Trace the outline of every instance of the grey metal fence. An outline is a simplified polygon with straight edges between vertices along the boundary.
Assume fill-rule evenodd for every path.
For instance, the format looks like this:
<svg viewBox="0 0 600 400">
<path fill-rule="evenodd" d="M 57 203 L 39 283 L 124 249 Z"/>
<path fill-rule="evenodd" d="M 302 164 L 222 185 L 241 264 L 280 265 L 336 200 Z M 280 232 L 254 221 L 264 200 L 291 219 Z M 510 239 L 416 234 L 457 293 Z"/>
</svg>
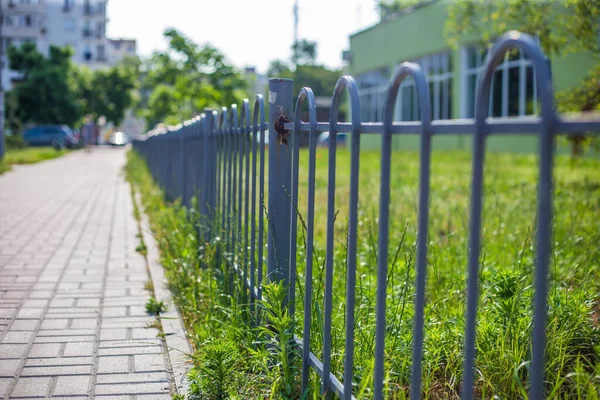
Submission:
<svg viewBox="0 0 600 400">
<path fill-rule="evenodd" d="M 261 95 L 256 95 L 251 122 L 250 103 L 244 99 L 239 113 L 236 105 L 217 111 L 208 110 L 192 120 L 134 141 L 133 146 L 146 159 L 153 176 L 171 198 L 180 198 L 188 206 L 193 195 L 198 197 L 200 214 L 217 224 L 203 234 L 223 234 L 229 261 L 248 290 L 250 308 L 262 297 L 261 288 L 264 278 L 289 284 L 290 311 L 294 313 L 295 295 L 298 191 L 306 189 L 298 185 L 299 153 L 298 134 L 308 131 L 308 204 L 304 284 L 303 337 L 295 339 L 302 355 L 302 390 L 307 387 L 311 367 L 321 379 L 323 392 L 332 392 L 344 400 L 353 398 L 352 385 L 357 244 L 357 223 L 360 139 L 362 134 L 377 134 L 382 136 L 377 278 L 375 354 L 373 398 L 382 400 L 384 386 L 384 341 L 386 333 L 386 291 L 390 190 L 391 143 L 393 135 L 421 134 L 416 282 L 411 382 L 411 399 L 420 399 L 421 389 L 427 249 L 431 140 L 434 135 L 469 134 L 473 136 L 473 152 L 464 362 L 462 399 L 473 398 L 482 204 L 483 172 L 486 139 L 492 135 L 513 134 L 539 134 L 539 173 L 532 343 L 532 361 L 530 371 L 530 399 L 544 398 L 544 351 L 546 343 L 547 277 L 551 252 L 552 192 L 552 165 L 556 134 L 600 133 L 600 119 L 563 119 L 556 113 L 549 64 L 535 40 L 525 34 L 511 31 L 500 38 L 488 54 L 477 88 L 476 114 L 473 120 L 432 120 L 427 79 L 420 66 L 414 63 L 401 63 L 390 80 L 385 103 L 383 123 L 360 122 L 358 87 L 351 76 L 342 76 L 333 91 L 329 122 L 317 122 L 315 98 L 310 88 L 301 88 L 293 111 L 292 80 L 271 79 L 269 83 L 269 124 L 265 119 L 265 105 Z M 350 132 L 351 157 L 347 257 L 344 377 L 341 382 L 330 370 L 332 298 L 337 132 Z M 541 111 L 539 116 L 508 119 L 488 119 L 493 72 L 510 49 L 521 49 L 533 63 Z M 329 131 L 326 255 L 323 315 L 323 359 L 319 360 L 310 348 L 313 269 L 316 151 L 318 131 Z M 393 122 L 394 106 L 401 83 L 410 76 L 414 79 L 421 113 L 421 122 Z M 348 92 L 351 112 L 351 123 L 337 122 L 343 92 Z M 265 275 L 263 258 L 265 221 L 267 221 L 267 270 Z M 308 108 L 309 122 L 303 122 L 298 117 L 304 106 Z M 268 185 L 266 189 L 266 139 L 268 132 Z"/>
</svg>

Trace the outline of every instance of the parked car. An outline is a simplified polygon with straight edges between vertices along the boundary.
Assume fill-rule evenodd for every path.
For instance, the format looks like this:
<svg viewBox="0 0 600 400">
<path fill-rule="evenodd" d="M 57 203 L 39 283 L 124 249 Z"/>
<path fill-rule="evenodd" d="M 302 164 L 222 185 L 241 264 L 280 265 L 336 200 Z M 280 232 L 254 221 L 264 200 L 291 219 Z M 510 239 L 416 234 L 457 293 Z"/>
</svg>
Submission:
<svg viewBox="0 0 600 400">
<path fill-rule="evenodd" d="M 29 129 L 23 134 L 23 138 L 29 146 L 52 146 L 56 148 L 74 148 L 79 142 L 71 129 L 65 125 L 41 125 Z"/>
<path fill-rule="evenodd" d="M 317 141 L 317 146 L 322 147 L 328 147 L 329 145 L 329 140 L 330 132 L 326 131 L 320 134 Z M 339 147 L 344 147 L 346 146 L 347 138 L 347 133 L 346 133 L 340 132 L 342 133 L 337 133 L 337 141 L 336 146 Z"/>
<path fill-rule="evenodd" d="M 118 131 L 111 134 L 108 140 L 109 145 L 121 146 L 125 145 L 129 142 L 129 138 L 127 134 L 126 134 L 122 132 Z"/>
</svg>

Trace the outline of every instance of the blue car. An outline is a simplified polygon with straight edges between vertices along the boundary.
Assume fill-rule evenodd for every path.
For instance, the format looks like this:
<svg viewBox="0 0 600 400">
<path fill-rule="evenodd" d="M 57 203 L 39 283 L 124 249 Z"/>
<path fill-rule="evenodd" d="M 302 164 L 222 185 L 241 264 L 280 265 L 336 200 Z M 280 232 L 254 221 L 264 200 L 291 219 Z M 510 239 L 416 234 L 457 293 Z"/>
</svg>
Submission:
<svg viewBox="0 0 600 400">
<path fill-rule="evenodd" d="M 23 135 L 24 141 L 30 146 L 52 146 L 56 148 L 73 148 L 78 144 L 78 140 L 71 129 L 65 125 L 40 125 L 27 130 Z"/>
</svg>

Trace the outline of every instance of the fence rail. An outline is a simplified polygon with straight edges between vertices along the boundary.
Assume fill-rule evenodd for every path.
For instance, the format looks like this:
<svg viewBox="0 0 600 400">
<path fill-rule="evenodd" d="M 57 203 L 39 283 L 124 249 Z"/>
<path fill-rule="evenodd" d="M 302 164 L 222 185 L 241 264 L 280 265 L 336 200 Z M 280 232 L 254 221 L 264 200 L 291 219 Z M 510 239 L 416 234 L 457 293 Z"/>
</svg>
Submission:
<svg viewBox="0 0 600 400">
<path fill-rule="evenodd" d="M 415 400 L 421 397 L 421 384 L 428 232 L 431 140 L 433 136 L 459 133 L 473 135 L 473 151 L 467 285 L 465 347 L 462 389 L 462 399 L 473 399 L 475 347 L 481 230 L 483 172 L 486 140 L 489 136 L 507 134 L 538 134 L 540 139 L 533 322 L 530 399 L 544 399 L 544 351 L 546 343 L 547 277 L 551 251 L 552 209 L 552 165 L 556 134 L 600 133 L 600 118 L 564 119 L 556 113 L 549 64 L 535 40 L 525 34 L 511 31 L 499 39 L 488 55 L 478 82 L 475 119 L 432 121 L 427 79 L 420 66 L 414 63 L 401 63 L 389 82 L 381 123 L 361 122 L 358 87 L 351 76 L 341 76 L 333 92 L 329 122 L 317 122 L 315 98 L 310 88 L 301 88 L 293 111 L 292 80 L 271 79 L 269 83 L 269 123 L 265 119 L 265 105 L 261 94 L 255 98 L 251 124 L 249 100 L 244 100 L 239 113 L 236 105 L 216 111 L 208 110 L 192 120 L 134 141 L 133 146 L 147 161 L 152 174 L 170 198 L 180 198 L 188 206 L 193 195 L 198 198 L 201 215 L 218 223 L 203 234 L 224 235 L 227 251 L 225 255 L 248 290 L 251 310 L 262 297 L 261 288 L 264 280 L 282 280 L 289 285 L 290 312 L 294 312 L 295 297 L 297 214 L 299 185 L 299 132 L 309 133 L 306 241 L 304 284 L 303 337 L 295 340 L 302 354 L 302 391 L 308 386 L 310 368 L 314 369 L 321 380 L 323 393 L 332 392 L 344 400 L 353 398 L 352 385 L 357 244 L 357 223 L 360 137 L 368 133 L 382 137 L 378 248 L 374 381 L 373 394 L 375 399 L 383 399 L 386 290 L 389 231 L 390 180 L 392 135 L 420 134 L 420 163 L 416 281 L 411 381 L 411 398 Z M 346 317 L 344 374 L 342 382 L 331 371 L 331 335 L 336 165 L 337 132 L 349 132 L 351 153 L 346 290 Z M 488 118 L 491 85 L 494 71 L 511 48 L 524 51 L 533 64 L 541 109 L 539 117 L 504 119 Z M 317 132 L 329 130 L 329 141 L 324 317 L 323 360 L 310 350 L 313 255 Z M 414 79 L 422 119 L 418 122 L 393 122 L 394 106 L 401 83 L 408 77 Z M 348 92 L 351 112 L 351 123 L 336 122 L 343 92 Z M 263 260 L 265 220 L 268 221 L 266 275 Z M 304 122 L 298 118 L 304 106 L 308 108 L 309 122 Z M 269 134 L 268 169 L 266 173 L 265 133 Z M 268 189 L 264 185 L 268 172 Z"/>
</svg>

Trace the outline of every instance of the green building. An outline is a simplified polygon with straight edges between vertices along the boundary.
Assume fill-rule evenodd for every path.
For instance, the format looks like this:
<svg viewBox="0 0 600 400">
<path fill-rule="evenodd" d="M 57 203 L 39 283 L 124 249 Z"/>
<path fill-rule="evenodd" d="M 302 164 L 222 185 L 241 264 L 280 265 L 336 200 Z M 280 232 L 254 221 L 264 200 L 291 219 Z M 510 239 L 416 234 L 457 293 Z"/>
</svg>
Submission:
<svg viewBox="0 0 600 400">
<path fill-rule="evenodd" d="M 485 48 L 476 41 L 461 43 L 458 49 L 451 49 L 444 36 L 444 28 L 447 17 L 448 6 L 454 0 L 428 0 L 350 36 L 350 73 L 356 80 L 360 88 L 361 114 L 362 121 L 381 122 L 383 117 L 383 106 L 389 79 L 397 65 L 405 61 L 412 61 L 420 64 L 428 76 L 433 119 L 471 118 L 474 114 L 476 82 L 485 56 Z M 493 83 L 489 114 L 494 117 L 516 117 L 536 114 L 538 108 L 536 87 L 533 68 L 530 61 L 522 54 L 514 54 L 507 58 L 497 69 Z M 554 88 L 557 92 L 577 85 L 595 64 L 598 56 L 588 53 L 580 53 L 550 58 Z M 399 121 L 420 120 L 413 81 L 409 79 L 402 84 L 396 104 L 395 119 Z M 530 136 L 504 136 L 491 138 L 488 145 L 489 150 L 531 152 L 537 150 L 537 138 Z M 435 137 L 433 143 L 434 148 L 469 148 L 472 139 L 466 135 L 445 136 Z M 394 138 L 394 149 L 417 149 L 419 141 L 418 136 L 403 136 Z M 379 148 L 379 138 L 374 135 L 366 135 L 362 141 L 362 148 Z"/>
</svg>

